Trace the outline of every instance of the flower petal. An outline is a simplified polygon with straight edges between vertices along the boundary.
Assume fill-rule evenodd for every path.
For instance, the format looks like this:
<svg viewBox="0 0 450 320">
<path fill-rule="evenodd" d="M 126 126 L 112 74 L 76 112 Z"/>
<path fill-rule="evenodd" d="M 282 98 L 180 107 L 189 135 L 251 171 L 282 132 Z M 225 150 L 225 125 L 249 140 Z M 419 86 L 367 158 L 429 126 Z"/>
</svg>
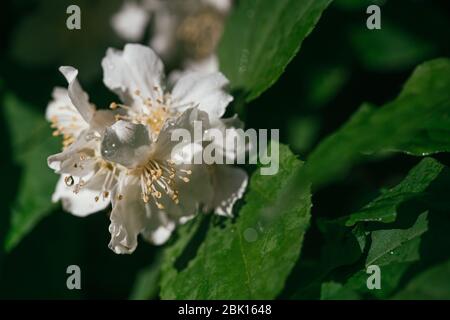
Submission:
<svg viewBox="0 0 450 320">
<path fill-rule="evenodd" d="M 214 148 L 218 154 L 217 157 L 223 160 L 223 163 L 234 163 L 238 157 L 246 156 L 244 155 L 248 150 L 250 142 L 247 143 L 245 136 L 242 131 L 237 131 L 244 128 L 244 124 L 236 115 L 230 118 L 218 119 L 211 123 L 211 129 L 205 133 L 205 141 L 211 141 L 215 144 Z M 224 139 L 214 139 L 212 132 L 216 130 L 220 131 L 220 136 Z"/>
<path fill-rule="evenodd" d="M 47 161 L 49 167 L 57 173 L 64 173 L 74 175 L 79 177 L 87 175 L 90 172 L 94 171 L 94 167 L 96 163 L 95 155 L 99 142 L 94 138 L 88 140 L 87 137 L 94 134 L 86 130 L 75 142 L 62 152 L 48 157 Z"/>
<path fill-rule="evenodd" d="M 101 153 L 104 159 L 121 164 L 129 168 L 132 168 L 142 163 L 147 159 L 150 148 L 150 138 L 147 126 L 140 124 L 136 124 L 121 120 L 105 130 L 104 136 L 101 145 Z"/>
<path fill-rule="evenodd" d="M 216 214 L 231 217 L 233 207 L 236 201 L 242 197 L 247 186 L 248 180 L 247 173 L 242 169 L 230 166 L 222 165 L 214 165 L 211 175 L 212 175 L 212 180 L 214 191 L 214 197 L 211 206 L 215 211 Z"/>
<path fill-rule="evenodd" d="M 168 81 L 170 84 L 174 84 L 181 78 L 185 75 L 192 72 L 204 74 L 208 74 L 216 72 L 219 70 L 219 64 L 218 57 L 214 54 L 200 60 L 186 60 L 183 65 L 183 70 L 176 70 L 172 72 L 169 76 Z"/>
<path fill-rule="evenodd" d="M 143 36 L 146 29 L 149 18 L 149 14 L 146 9 L 133 2 L 125 2 L 119 11 L 113 16 L 111 20 L 111 24 L 113 28 L 119 36 L 126 40 L 131 41 L 139 41 Z"/>
<path fill-rule="evenodd" d="M 201 151 L 201 147 L 204 132 L 210 127 L 209 118 L 207 113 L 196 108 L 190 108 L 185 111 L 178 117 L 167 120 L 163 126 L 153 147 L 153 157 L 157 159 L 170 159 L 176 161 L 173 155 L 179 152 L 177 151 L 187 151 L 191 144 L 192 151 L 189 158 L 183 163 L 188 163 L 194 155 L 194 152 Z M 189 140 L 175 140 L 178 137 L 177 132 L 181 133 L 185 132 L 189 134 Z M 196 147 L 200 144 L 200 149 Z"/>
<path fill-rule="evenodd" d="M 77 80 L 78 70 L 72 67 L 68 66 L 63 66 L 59 68 L 59 69 L 66 79 L 68 83 L 68 94 L 71 101 L 85 121 L 88 123 L 90 122 L 95 111 L 95 107 L 89 102 L 89 98 L 88 94 L 84 91 Z"/>
<path fill-rule="evenodd" d="M 123 51 L 109 48 L 105 56 L 102 61 L 103 73 L 104 71 L 103 81 L 108 88 L 117 93 L 122 100 L 127 104 L 134 105 L 142 105 L 142 99 L 148 98 L 154 100 L 159 99 L 163 96 L 161 85 L 164 71 L 162 62 L 153 50 L 145 46 L 137 44 L 126 44 Z"/>
<path fill-rule="evenodd" d="M 150 46 L 166 61 L 172 59 L 176 55 L 177 51 L 177 36 L 176 36 L 180 18 L 175 14 L 167 7 L 167 3 L 157 9 L 157 13 L 153 17 L 154 25 L 153 36 L 150 42 Z"/>
<path fill-rule="evenodd" d="M 80 189 L 79 193 L 74 193 L 72 189 L 66 186 L 65 177 L 61 176 L 57 184 L 56 189 L 52 197 L 52 201 L 55 202 L 62 201 L 62 205 L 65 210 L 75 215 L 80 217 L 84 217 L 93 213 L 100 211 L 104 209 L 109 205 L 110 201 L 109 197 L 104 197 L 100 196 L 100 190 L 95 190 L 84 188 Z M 96 197 L 98 197 L 98 201 L 95 201 Z"/>
<path fill-rule="evenodd" d="M 137 248 L 137 236 L 142 232 L 145 227 L 146 220 L 145 215 L 145 209 L 140 194 L 139 180 L 137 177 L 123 176 L 123 178 L 114 190 L 112 194 L 112 202 L 113 208 L 110 217 L 111 222 L 109 227 L 109 231 L 111 234 L 111 239 L 109 244 L 109 248 L 118 254 L 131 254 Z"/>
<path fill-rule="evenodd" d="M 227 13 L 231 8 L 232 4 L 232 0 L 203 0 L 204 3 L 214 7 L 216 9 L 224 13 Z"/>
<path fill-rule="evenodd" d="M 207 75 L 200 73 L 191 72 L 181 77 L 175 85 L 172 91 L 173 106 L 180 112 L 192 107 L 197 107 L 201 110 L 207 112 L 211 120 L 218 119 L 223 115 L 228 104 L 233 100 L 232 96 L 225 92 L 223 88 L 228 84 L 228 79 L 222 74 L 218 72 L 209 74 Z"/>
<path fill-rule="evenodd" d="M 119 183 L 113 192 L 112 197 L 113 209 L 110 218 L 111 222 L 109 229 L 112 237 L 109 246 L 116 254 L 130 254 L 137 248 L 137 238 L 140 233 L 146 240 L 156 245 L 163 244 L 170 236 L 176 225 L 175 221 L 171 220 L 165 212 L 158 210 L 153 202 L 145 204 L 141 197 L 141 191 L 138 178 L 134 176 L 122 176 Z"/>
<path fill-rule="evenodd" d="M 151 207 L 153 209 L 147 217 L 148 218 L 147 223 L 145 228 L 141 234 L 147 241 L 155 245 L 161 245 L 165 243 L 170 237 L 175 228 L 176 224 L 175 222 L 169 219 L 163 211 L 158 211 L 156 207 L 148 204 L 147 208 Z"/>
<path fill-rule="evenodd" d="M 55 87 L 52 93 L 53 100 L 48 104 L 46 111 L 46 119 L 51 122 L 55 129 L 65 136 L 71 136 L 75 138 L 79 136 L 81 132 L 89 127 L 86 121 L 83 119 L 78 111 L 72 103 L 66 88 Z"/>
</svg>

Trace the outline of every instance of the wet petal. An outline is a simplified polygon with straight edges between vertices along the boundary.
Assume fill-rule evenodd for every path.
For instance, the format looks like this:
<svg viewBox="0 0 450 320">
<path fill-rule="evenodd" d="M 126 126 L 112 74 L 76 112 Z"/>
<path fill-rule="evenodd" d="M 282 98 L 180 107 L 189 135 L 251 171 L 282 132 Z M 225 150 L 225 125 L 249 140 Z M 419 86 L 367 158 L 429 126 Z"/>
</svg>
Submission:
<svg viewBox="0 0 450 320">
<path fill-rule="evenodd" d="M 110 127 L 106 129 L 101 146 L 101 153 L 104 158 L 109 161 L 121 164 L 129 168 L 135 167 L 143 163 L 148 157 L 150 145 L 150 138 L 147 126 L 140 124 L 136 124 L 121 120 Z"/>
<path fill-rule="evenodd" d="M 86 188 L 82 188 L 78 193 L 74 193 L 72 188 L 68 187 L 66 184 L 66 176 L 61 176 L 57 184 L 56 189 L 52 197 L 52 202 L 57 202 L 61 200 L 63 209 L 79 217 L 84 217 L 93 213 L 103 210 L 109 205 L 110 201 L 109 197 L 105 197 L 101 196 L 101 190 L 94 190 Z"/>
</svg>

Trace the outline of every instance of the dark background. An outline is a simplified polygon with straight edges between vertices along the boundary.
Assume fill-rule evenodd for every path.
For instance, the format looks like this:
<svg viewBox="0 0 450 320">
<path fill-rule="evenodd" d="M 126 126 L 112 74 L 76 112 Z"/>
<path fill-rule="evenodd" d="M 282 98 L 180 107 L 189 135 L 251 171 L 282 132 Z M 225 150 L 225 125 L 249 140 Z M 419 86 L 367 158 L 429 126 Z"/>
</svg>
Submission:
<svg viewBox="0 0 450 320">
<path fill-rule="evenodd" d="M 334 3 L 325 12 L 315 30 L 304 42 L 300 51 L 277 83 L 260 97 L 243 108 L 236 108 L 248 128 L 279 128 L 282 142 L 288 144 L 301 158 L 305 158 L 320 140 L 340 127 L 361 104 L 366 101 L 380 105 L 394 98 L 400 91 L 402 85 L 417 64 L 435 57 L 450 56 L 450 1 L 422 1 L 418 0 L 364 1 L 341 0 Z M 122 47 L 124 42 L 115 37 L 109 26 L 109 18 L 119 7 L 121 1 L 2 0 L 0 13 L 0 93 L 11 92 L 44 114 L 53 86 L 67 86 L 57 69 L 61 65 L 73 65 L 80 70 L 81 82 L 98 106 L 107 106 L 114 96 L 102 86 L 100 61 L 107 47 Z M 135 253 L 128 256 L 115 255 L 107 246 L 109 239 L 107 211 L 80 219 L 58 209 L 35 227 L 11 253 L 0 252 L 0 298 L 128 298 L 133 287 L 138 272 L 151 264 L 160 249 L 141 241 Z M 354 167 L 346 179 L 324 189 L 314 195 L 313 217 L 338 216 L 359 208 L 373 197 L 379 188 L 395 185 L 419 159 L 400 155 L 375 161 Z M 21 168 L 13 162 L 7 122 L 1 111 L 0 130 L 1 151 L 0 164 L 0 244 L 2 244 L 9 224 L 11 206 L 17 193 Z M 368 3 L 382 3 L 382 31 L 367 31 L 365 9 Z M 82 9 L 82 30 L 70 31 L 65 27 L 66 6 L 77 3 Z M 66 267 L 72 264 L 80 265 L 82 272 L 82 290 L 69 291 L 66 287 Z M 305 238 L 308 243 L 313 243 L 315 235 L 312 229 Z M 448 157 L 438 154 L 437 159 L 450 165 Z M 314 246 L 309 245 L 309 250 L 314 251 Z"/>
</svg>

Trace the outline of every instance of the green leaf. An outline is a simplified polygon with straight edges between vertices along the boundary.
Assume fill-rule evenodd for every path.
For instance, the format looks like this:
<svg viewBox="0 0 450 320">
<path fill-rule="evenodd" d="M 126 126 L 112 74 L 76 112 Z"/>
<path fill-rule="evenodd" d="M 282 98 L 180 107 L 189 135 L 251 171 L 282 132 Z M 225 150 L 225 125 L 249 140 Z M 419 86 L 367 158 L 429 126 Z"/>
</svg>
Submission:
<svg viewBox="0 0 450 320">
<path fill-rule="evenodd" d="M 431 158 L 425 158 L 420 164 L 413 168 L 405 179 L 399 184 L 393 188 L 384 192 L 377 198 L 358 212 L 354 213 L 347 217 L 343 218 L 347 226 L 352 226 L 358 222 L 366 221 L 375 221 L 388 223 L 396 221 L 397 211 L 399 205 L 404 202 L 422 196 L 424 192 L 430 185 L 441 173 L 444 168 L 440 163 Z"/>
<path fill-rule="evenodd" d="M 57 177 L 47 166 L 47 157 L 52 154 L 57 152 L 59 143 L 58 139 L 52 137 L 50 128 L 43 116 L 33 111 L 31 107 L 25 104 L 12 95 L 6 95 L 4 102 L 4 111 L 10 133 L 15 160 L 22 169 L 18 193 L 12 207 L 11 224 L 5 243 L 6 250 L 10 250 L 44 217 L 51 212 L 54 206 L 51 202 L 51 196 L 56 185 Z"/>
<path fill-rule="evenodd" d="M 364 155 L 389 151 L 400 151 L 415 155 L 426 155 L 450 150 L 450 80 L 450 60 L 442 58 L 427 62 L 417 67 L 400 94 L 395 100 L 379 108 L 364 104 L 360 109 L 341 129 L 322 141 L 309 157 L 302 174 L 306 174 L 315 187 L 342 177 L 350 168 L 354 164 L 362 159 Z M 295 179 L 304 179 L 304 176 L 297 175 Z"/>
<path fill-rule="evenodd" d="M 375 264 L 375 265 L 382 266 L 397 262 L 406 262 L 418 260 L 420 256 L 418 251 L 421 237 L 428 229 L 428 213 L 424 211 L 417 219 L 413 226 L 407 229 L 394 229 L 373 231 L 371 235 L 372 243 L 367 256 L 365 264 L 367 266 Z"/>
<path fill-rule="evenodd" d="M 276 297 L 284 286 L 286 280 L 300 253 L 304 235 L 309 223 L 311 205 L 309 187 L 304 185 L 302 192 L 296 193 L 297 201 L 293 206 L 278 207 L 275 212 L 272 206 L 291 171 L 302 165 L 285 146 L 280 146 L 280 171 L 275 175 L 265 177 L 256 172 L 251 180 L 245 204 L 235 222 L 227 220 L 221 225 L 205 221 L 210 225 L 194 258 L 187 262 L 184 268 L 177 266 L 177 261 L 188 245 L 193 244 L 195 238 L 202 235 L 202 225 L 208 228 L 203 222 L 188 226 L 190 230 L 184 230 L 179 240 L 166 253 L 161 282 L 161 298 L 166 299 L 268 299 Z"/>
<path fill-rule="evenodd" d="M 334 285 L 334 289 L 331 293 L 329 288 L 325 287 L 326 291 L 320 294 L 326 299 L 343 299 L 349 295 L 362 296 L 373 295 L 380 298 L 388 298 L 398 286 L 405 273 L 413 263 L 419 261 L 421 257 L 420 251 L 423 234 L 429 230 L 427 211 L 419 216 L 412 226 L 404 229 L 397 228 L 377 230 L 370 233 L 371 245 L 366 256 L 365 256 L 363 265 L 351 266 L 349 268 L 350 272 L 346 279 L 342 280 L 341 286 Z M 381 290 L 368 290 L 366 283 L 369 276 L 366 272 L 366 268 L 370 265 L 377 265 L 381 271 Z"/>
<path fill-rule="evenodd" d="M 354 215 L 333 221 L 327 221 L 327 225 L 346 228 L 348 237 L 355 233 L 356 228 L 363 229 L 369 245 L 364 251 L 359 263 L 349 267 L 346 278 L 340 280 L 342 287 L 333 286 L 332 298 L 337 298 L 348 295 L 349 291 L 365 295 L 372 295 L 379 298 L 389 298 L 409 278 L 439 261 L 449 258 L 448 244 L 450 240 L 447 231 L 450 226 L 450 219 L 448 215 L 448 199 L 445 206 L 443 202 L 449 197 L 442 191 L 450 188 L 450 170 L 432 158 L 426 158 L 413 168 L 406 178 L 398 185 L 373 201 L 364 208 L 372 208 L 372 211 Z M 381 280 L 382 290 L 374 290 L 369 292 L 365 282 L 368 276 L 365 269 L 368 265 L 378 265 L 381 270 Z M 343 221 L 351 221 L 357 225 L 353 228 L 344 227 Z M 327 250 L 329 256 L 335 252 Z M 330 298 L 328 287 L 326 297 Z M 386 215 L 385 210 L 391 213 Z"/>
<path fill-rule="evenodd" d="M 417 300 L 418 299 L 439 299 L 437 300 L 446 299 L 450 299 L 450 285 L 449 281 L 450 275 L 450 260 L 449 260 L 441 264 L 433 267 L 421 273 L 409 282 L 407 286 L 393 297 L 393 299 L 400 299 L 404 300 L 411 299 Z"/>
<path fill-rule="evenodd" d="M 252 1 L 241 1 L 237 4 L 228 20 L 219 50 L 221 69 L 231 81 L 232 88 L 236 90 L 243 90 L 247 95 L 247 101 L 253 100 L 270 87 L 280 76 L 288 64 L 298 51 L 303 41 L 313 29 L 321 14 L 332 0 L 283 0 L 279 1 L 265 0 L 254 0 Z"/>
</svg>

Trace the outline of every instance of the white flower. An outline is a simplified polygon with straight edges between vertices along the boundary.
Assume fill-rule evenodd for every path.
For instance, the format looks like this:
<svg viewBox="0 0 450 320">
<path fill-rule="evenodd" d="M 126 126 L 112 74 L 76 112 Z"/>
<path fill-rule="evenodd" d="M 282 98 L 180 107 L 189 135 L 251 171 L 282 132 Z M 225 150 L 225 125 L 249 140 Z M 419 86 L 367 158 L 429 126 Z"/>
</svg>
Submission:
<svg viewBox="0 0 450 320">
<path fill-rule="evenodd" d="M 176 60 L 181 58 L 183 70 L 195 71 L 206 73 L 217 71 L 219 66 L 215 51 L 223 30 L 223 24 L 232 4 L 232 0 L 173 0 L 169 1 L 159 0 L 145 0 L 139 5 L 133 1 L 125 1 L 123 7 L 112 19 L 112 25 L 117 34 L 126 40 L 131 41 L 141 40 L 151 16 L 152 27 L 152 34 L 149 45 L 167 62 L 171 64 Z M 172 76 L 177 79 L 182 71 L 178 71 Z"/>
<path fill-rule="evenodd" d="M 55 130 L 54 135 L 63 135 L 63 146 L 64 150 L 60 153 L 49 157 L 48 162 L 49 166 L 62 176 L 51 199 L 55 202 L 62 200 L 64 209 L 78 216 L 84 216 L 103 209 L 107 207 L 110 201 L 109 193 L 116 180 L 116 168 L 102 159 L 100 152 L 101 135 L 105 127 L 112 124 L 114 120 L 113 111 L 103 110 L 96 111 L 94 106 L 90 103 L 87 95 L 82 89 L 77 80 L 77 70 L 70 67 L 60 67 L 69 84 L 68 90 L 61 88 L 55 88 L 53 92 L 53 100 L 49 103 L 46 114 L 47 119 L 52 122 L 52 126 Z"/>
<path fill-rule="evenodd" d="M 111 23 L 113 28 L 117 33 L 121 37 L 129 41 L 139 41 L 143 36 L 148 23 L 150 18 L 149 11 L 144 9 L 133 1 L 126 1 L 123 5 L 119 12 L 116 13 L 112 18 Z"/>
<path fill-rule="evenodd" d="M 60 173 L 79 180 L 75 188 L 80 204 L 72 192 L 69 197 L 58 189 L 55 198 L 70 199 L 70 210 L 88 212 L 106 207 L 110 198 L 112 205 L 110 231 L 111 235 L 110 248 L 117 253 L 130 253 L 135 250 L 139 233 L 151 243 L 162 244 L 167 240 L 177 224 L 186 222 L 202 210 L 214 209 L 218 214 L 231 216 L 232 205 L 243 195 L 247 182 L 247 175 L 243 170 L 223 165 L 190 164 L 190 159 L 203 150 L 205 142 L 202 134 L 197 141 L 192 141 L 178 149 L 180 143 L 171 139 L 174 130 L 185 129 L 194 137 L 194 122 L 202 122 L 203 133 L 212 128 L 222 129 L 233 127 L 237 120 L 221 120 L 232 97 L 223 90 L 229 81 L 219 72 L 209 74 L 187 73 L 180 78 L 170 91 L 165 87 L 163 64 L 156 54 L 148 47 L 135 44 L 127 44 L 123 51 L 109 49 L 102 63 L 105 85 L 120 96 L 122 103 L 112 102 L 110 108 L 116 112 L 97 110 L 89 103 L 87 95 L 81 88 L 76 80 L 76 70 L 72 68 L 61 69 L 70 84 L 67 94 L 55 95 L 55 100 L 50 104 L 49 109 L 58 131 L 70 135 L 71 143 L 62 153 L 49 158 L 49 165 Z M 76 115 L 64 123 L 64 117 L 54 118 L 56 106 L 63 106 L 58 115 L 65 109 Z M 74 122 L 81 130 L 70 131 Z M 80 207 L 91 210 L 73 210 Z M 73 180 L 66 181 L 66 184 L 74 184 Z M 104 195 L 101 202 L 98 194 Z M 226 154 L 228 158 L 235 154 Z M 84 155 L 82 162 L 79 155 Z"/>
</svg>

